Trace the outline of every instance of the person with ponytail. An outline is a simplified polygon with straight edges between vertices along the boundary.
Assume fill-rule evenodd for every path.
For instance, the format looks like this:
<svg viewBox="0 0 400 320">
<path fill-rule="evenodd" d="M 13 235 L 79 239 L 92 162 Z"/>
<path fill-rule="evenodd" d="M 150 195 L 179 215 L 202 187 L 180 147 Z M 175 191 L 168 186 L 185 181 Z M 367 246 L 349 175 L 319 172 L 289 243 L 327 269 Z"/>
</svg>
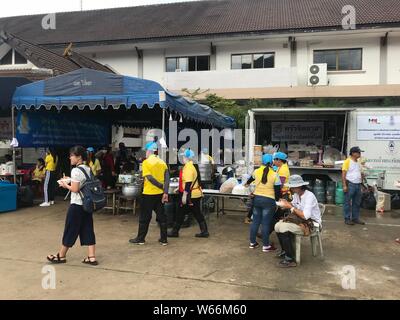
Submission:
<svg viewBox="0 0 400 320">
<path fill-rule="evenodd" d="M 177 214 L 177 219 L 172 230 L 168 234 L 169 237 L 179 237 L 179 231 L 183 224 L 185 215 L 192 212 L 200 227 L 200 233 L 196 234 L 195 237 L 200 238 L 208 238 L 209 234 L 207 224 L 201 209 L 201 201 L 203 194 L 201 187 L 201 180 L 198 165 L 192 163 L 193 162 L 195 155 L 193 151 L 188 149 L 182 154 L 183 158 L 184 166 L 180 175 L 179 206 Z"/>
<path fill-rule="evenodd" d="M 71 172 L 71 178 L 65 177 L 61 180 L 59 182 L 60 187 L 67 189 L 71 192 L 71 203 L 67 213 L 63 237 L 62 240 L 62 245 L 57 254 L 47 256 L 48 261 L 55 264 L 66 263 L 66 255 L 69 249 L 73 247 L 79 235 L 81 246 L 88 246 L 88 255 L 82 262 L 82 263 L 94 266 L 98 264 L 95 254 L 95 246 L 96 242 L 95 237 L 92 214 L 84 211 L 82 197 L 80 193 L 80 189 L 86 180 L 86 176 L 90 176 L 90 167 L 84 164 L 87 159 L 87 154 L 86 149 L 80 146 L 76 146 L 70 149 L 70 160 L 71 166 L 74 166 Z"/>
<path fill-rule="evenodd" d="M 260 225 L 262 225 L 262 230 L 263 252 L 270 252 L 276 249 L 271 245 L 269 240 L 270 228 L 276 209 L 276 200 L 281 197 L 281 183 L 278 174 L 272 169 L 273 159 L 272 155 L 264 154 L 262 158 L 262 166 L 255 170 L 252 177 L 247 181 L 246 186 L 255 181 L 255 187 L 253 203 L 253 220 L 250 229 L 250 243 L 249 248 L 254 249 L 258 247 L 259 245 L 256 240 L 257 233 L 259 229 Z"/>
<path fill-rule="evenodd" d="M 43 207 L 47 207 L 54 204 L 55 195 L 56 191 L 56 180 L 57 182 L 56 172 L 58 160 L 58 157 L 54 149 L 50 147 L 45 158 L 45 169 L 46 169 L 44 185 L 44 202 L 39 206 Z"/>
</svg>

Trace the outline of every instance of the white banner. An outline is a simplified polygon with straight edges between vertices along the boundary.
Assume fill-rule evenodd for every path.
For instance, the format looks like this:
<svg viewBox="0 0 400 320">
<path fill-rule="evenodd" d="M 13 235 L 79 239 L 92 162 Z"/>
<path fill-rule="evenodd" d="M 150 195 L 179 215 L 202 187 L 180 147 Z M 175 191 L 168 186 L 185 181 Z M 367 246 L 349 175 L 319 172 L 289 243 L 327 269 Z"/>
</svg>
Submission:
<svg viewBox="0 0 400 320">
<path fill-rule="evenodd" d="M 272 126 L 271 141 L 284 141 L 288 142 L 292 141 L 307 142 L 322 142 L 324 133 L 324 122 L 272 122 Z"/>
<path fill-rule="evenodd" d="M 357 118 L 357 140 L 364 140 L 387 141 L 400 140 L 400 116 L 386 116 L 378 116 L 359 115 Z"/>
</svg>

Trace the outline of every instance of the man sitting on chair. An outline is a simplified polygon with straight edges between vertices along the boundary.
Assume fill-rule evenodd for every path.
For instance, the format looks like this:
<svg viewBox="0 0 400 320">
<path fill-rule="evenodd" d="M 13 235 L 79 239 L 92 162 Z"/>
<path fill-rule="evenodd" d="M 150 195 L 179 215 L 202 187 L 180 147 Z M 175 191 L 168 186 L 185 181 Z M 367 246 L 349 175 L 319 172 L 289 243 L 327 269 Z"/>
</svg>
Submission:
<svg viewBox="0 0 400 320">
<path fill-rule="evenodd" d="M 291 215 L 292 218 L 285 218 L 279 221 L 275 226 L 275 231 L 277 234 L 282 250 L 276 257 L 284 259 L 277 265 L 284 268 L 297 266 L 295 259 L 294 240 L 295 235 L 309 235 L 309 224 L 315 222 L 321 227 L 321 214 L 317 200 L 314 194 L 305 187 L 310 183 L 304 181 L 300 175 L 293 175 L 289 177 L 288 186 L 293 196 L 292 202 L 282 199 L 279 202 L 279 206 L 284 209 L 290 209 Z"/>
</svg>

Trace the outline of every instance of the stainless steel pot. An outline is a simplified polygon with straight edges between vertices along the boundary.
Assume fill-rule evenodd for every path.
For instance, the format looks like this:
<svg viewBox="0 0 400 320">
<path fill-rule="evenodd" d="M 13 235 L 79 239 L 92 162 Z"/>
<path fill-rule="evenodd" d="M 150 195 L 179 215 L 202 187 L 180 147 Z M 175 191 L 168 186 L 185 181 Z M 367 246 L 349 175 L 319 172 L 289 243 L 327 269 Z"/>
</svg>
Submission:
<svg viewBox="0 0 400 320">
<path fill-rule="evenodd" d="M 212 181 L 214 173 L 214 166 L 215 165 L 203 163 L 205 164 L 198 164 L 198 168 L 199 167 L 201 181 Z"/>
<path fill-rule="evenodd" d="M 122 194 L 127 197 L 129 198 L 133 198 L 137 197 L 141 194 L 142 190 L 141 185 L 139 184 L 127 184 L 122 187 Z"/>
</svg>

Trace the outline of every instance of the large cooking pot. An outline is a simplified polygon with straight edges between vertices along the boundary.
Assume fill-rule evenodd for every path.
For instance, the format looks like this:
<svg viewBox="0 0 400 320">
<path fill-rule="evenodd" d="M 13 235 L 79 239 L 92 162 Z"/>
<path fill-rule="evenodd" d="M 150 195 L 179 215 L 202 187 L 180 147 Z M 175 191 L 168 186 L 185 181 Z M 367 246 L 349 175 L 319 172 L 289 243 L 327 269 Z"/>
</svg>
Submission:
<svg viewBox="0 0 400 320">
<path fill-rule="evenodd" d="M 214 166 L 213 164 L 205 163 L 203 163 L 198 164 L 200 175 L 201 181 L 211 181 L 213 180 L 214 172 Z"/>
<path fill-rule="evenodd" d="M 168 193 L 170 194 L 174 194 L 175 188 L 176 190 L 179 186 L 179 179 L 177 178 L 171 178 L 170 180 L 169 189 Z"/>
<path fill-rule="evenodd" d="M 133 198 L 137 197 L 141 194 L 142 190 L 141 185 L 139 184 L 127 184 L 122 187 L 122 194 L 127 197 L 129 198 Z"/>
</svg>

